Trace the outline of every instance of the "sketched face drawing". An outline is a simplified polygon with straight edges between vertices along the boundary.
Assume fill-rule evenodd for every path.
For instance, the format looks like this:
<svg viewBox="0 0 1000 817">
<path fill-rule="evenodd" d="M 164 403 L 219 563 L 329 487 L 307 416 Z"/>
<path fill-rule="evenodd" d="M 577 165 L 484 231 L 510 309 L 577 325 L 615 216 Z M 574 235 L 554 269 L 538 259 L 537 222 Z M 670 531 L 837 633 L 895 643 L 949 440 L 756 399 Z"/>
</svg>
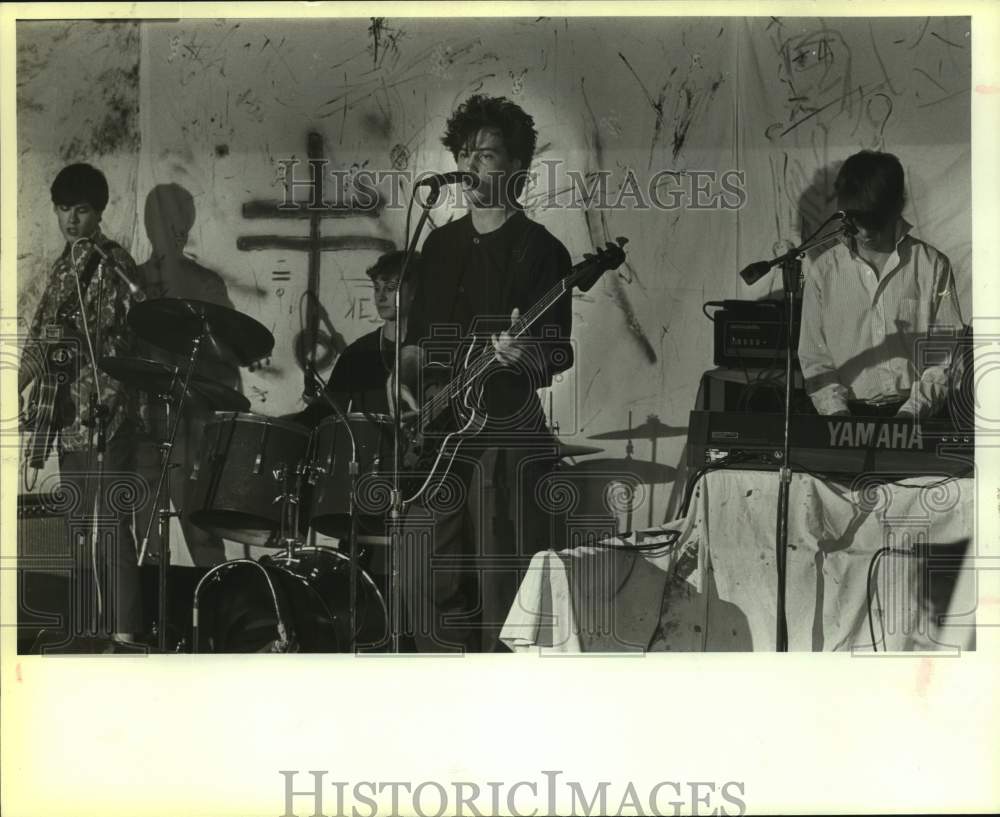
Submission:
<svg viewBox="0 0 1000 817">
<path fill-rule="evenodd" d="M 821 126 L 845 110 L 850 114 L 853 102 L 852 89 L 852 59 L 850 49 L 840 32 L 832 29 L 823 28 L 773 41 L 778 58 L 778 78 L 785 91 L 783 103 L 785 114 L 782 121 L 772 123 L 764 133 L 771 142 L 778 141 L 800 122 L 810 119 L 813 126 Z"/>
<path fill-rule="evenodd" d="M 808 111 L 815 109 L 850 91 L 851 57 L 850 49 L 840 33 L 831 29 L 821 29 L 785 40 L 781 47 L 781 60 L 779 68 L 779 80 L 789 88 L 788 100 L 793 107 Z"/>
</svg>

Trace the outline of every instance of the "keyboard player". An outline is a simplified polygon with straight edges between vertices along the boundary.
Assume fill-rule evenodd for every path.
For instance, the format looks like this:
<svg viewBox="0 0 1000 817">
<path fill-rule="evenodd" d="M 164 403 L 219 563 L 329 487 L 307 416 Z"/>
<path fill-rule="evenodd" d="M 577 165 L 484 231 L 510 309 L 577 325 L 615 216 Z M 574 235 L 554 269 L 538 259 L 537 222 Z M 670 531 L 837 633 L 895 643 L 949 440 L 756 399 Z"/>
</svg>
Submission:
<svg viewBox="0 0 1000 817">
<path fill-rule="evenodd" d="M 838 208 L 847 212 L 858 233 L 842 240 L 807 269 L 798 353 L 807 392 L 819 414 L 877 417 L 934 417 L 946 407 L 948 390 L 948 359 L 920 360 L 917 341 L 934 328 L 960 330 L 962 322 L 952 268 L 947 256 L 912 234 L 910 225 L 902 217 L 905 200 L 903 168 L 896 155 L 865 150 L 846 159 L 834 183 Z"/>
</svg>

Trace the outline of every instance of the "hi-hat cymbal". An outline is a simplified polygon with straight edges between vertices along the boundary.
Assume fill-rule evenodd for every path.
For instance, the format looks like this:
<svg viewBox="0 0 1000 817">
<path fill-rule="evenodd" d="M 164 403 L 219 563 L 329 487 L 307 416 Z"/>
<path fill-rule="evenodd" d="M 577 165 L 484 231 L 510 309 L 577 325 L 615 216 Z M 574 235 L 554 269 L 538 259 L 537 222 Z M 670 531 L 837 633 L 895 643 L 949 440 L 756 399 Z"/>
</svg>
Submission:
<svg viewBox="0 0 1000 817">
<path fill-rule="evenodd" d="M 220 344 L 231 351 L 241 365 L 248 365 L 269 354 L 274 347 L 274 338 L 271 332 L 256 320 L 231 308 L 192 299 L 161 298 L 133 304 L 128 316 L 129 324 L 139 337 L 165 349 L 185 355 L 190 354 L 195 339 L 202 337 L 204 343 Z"/>
<path fill-rule="evenodd" d="M 640 483 L 652 484 L 670 482 L 675 478 L 677 472 L 676 468 L 666 465 L 642 460 L 637 460 L 626 457 L 618 459 L 612 458 L 589 459 L 570 465 L 560 465 L 560 471 L 564 473 L 584 473 L 607 476 L 609 480 L 616 478 L 626 479 L 633 476 Z"/>
<path fill-rule="evenodd" d="M 663 423 L 655 415 L 650 415 L 644 423 L 631 429 L 617 430 L 589 436 L 588 439 L 615 440 L 646 439 L 658 439 L 685 435 L 688 427 L 675 427 Z"/>
<path fill-rule="evenodd" d="M 179 395 L 185 372 L 178 367 L 143 358 L 117 357 L 105 357 L 100 360 L 99 368 L 121 382 L 152 394 Z M 189 394 L 197 398 L 214 411 L 249 411 L 250 401 L 242 394 L 217 382 L 193 373 L 189 383 Z"/>
<path fill-rule="evenodd" d="M 557 455 L 560 459 L 564 458 L 581 456 L 596 453 L 601 453 L 604 449 L 593 446 L 566 443 L 557 439 Z"/>
</svg>

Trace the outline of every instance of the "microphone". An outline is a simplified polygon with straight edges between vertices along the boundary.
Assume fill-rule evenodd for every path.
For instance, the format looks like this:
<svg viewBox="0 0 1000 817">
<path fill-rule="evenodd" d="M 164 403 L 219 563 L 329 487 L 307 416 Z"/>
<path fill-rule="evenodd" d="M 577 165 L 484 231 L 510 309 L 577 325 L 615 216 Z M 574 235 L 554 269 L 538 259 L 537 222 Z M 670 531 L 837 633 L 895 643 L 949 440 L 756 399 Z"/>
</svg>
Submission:
<svg viewBox="0 0 1000 817">
<path fill-rule="evenodd" d="M 843 210 L 839 210 L 834 214 L 842 223 L 845 234 L 849 236 L 857 235 L 858 230 L 856 225 L 855 225 L 851 211 Z"/>
<path fill-rule="evenodd" d="M 750 264 L 739 273 L 740 276 L 747 285 L 753 285 L 765 275 L 769 272 L 772 267 L 772 263 L 767 261 L 759 261 Z"/>
<path fill-rule="evenodd" d="M 480 179 L 475 174 L 464 171 L 451 171 L 441 174 L 435 174 L 423 179 L 417 183 L 416 187 L 426 186 L 437 188 L 453 184 L 465 183 L 472 187 L 477 187 Z"/>
<path fill-rule="evenodd" d="M 760 261 L 749 264 L 738 274 L 747 285 L 753 285 L 762 278 L 775 266 L 794 255 L 801 256 L 805 250 L 827 243 L 839 234 L 851 236 L 856 235 L 858 230 L 853 221 L 853 212 L 848 210 L 838 210 L 824 221 L 816 231 L 799 247 L 791 250 L 783 255 L 768 261 Z M 841 221 L 842 226 L 840 230 L 816 238 L 817 234 L 836 219 Z"/>
<path fill-rule="evenodd" d="M 127 287 L 132 297 L 135 302 L 142 302 L 146 300 L 146 296 L 138 286 L 132 281 L 128 277 L 117 262 L 112 258 L 95 242 L 91 241 L 95 250 L 106 264 L 113 270 Z"/>
</svg>

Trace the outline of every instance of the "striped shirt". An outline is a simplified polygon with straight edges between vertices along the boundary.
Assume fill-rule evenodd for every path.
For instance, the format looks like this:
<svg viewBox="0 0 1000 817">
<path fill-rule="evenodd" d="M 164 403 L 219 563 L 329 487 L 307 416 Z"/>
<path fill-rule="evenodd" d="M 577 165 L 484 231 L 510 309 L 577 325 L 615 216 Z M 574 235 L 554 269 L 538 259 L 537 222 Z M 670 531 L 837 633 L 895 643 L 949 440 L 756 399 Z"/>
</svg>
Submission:
<svg viewBox="0 0 1000 817">
<path fill-rule="evenodd" d="M 900 218 L 895 246 L 879 276 L 854 250 L 853 238 L 838 244 L 818 258 L 806 273 L 798 354 L 808 393 L 820 415 L 846 410 L 849 398 L 879 405 L 904 400 L 901 410 L 920 417 L 935 414 L 947 399 L 948 337 L 960 330 L 962 323 L 951 264 L 945 255 L 910 234 L 911 225 Z M 932 344 L 917 342 L 930 335 L 939 337 Z"/>
</svg>

